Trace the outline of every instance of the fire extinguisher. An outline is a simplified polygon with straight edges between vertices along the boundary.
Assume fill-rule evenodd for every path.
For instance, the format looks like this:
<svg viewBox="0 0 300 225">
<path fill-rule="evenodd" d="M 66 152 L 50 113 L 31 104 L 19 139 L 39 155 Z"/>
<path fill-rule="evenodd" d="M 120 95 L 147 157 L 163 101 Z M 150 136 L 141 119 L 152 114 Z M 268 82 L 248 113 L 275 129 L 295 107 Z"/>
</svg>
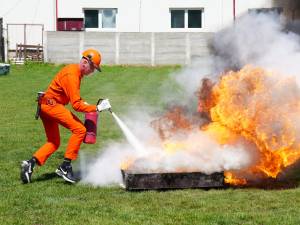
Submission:
<svg viewBox="0 0 300 225">
<path fill-rule="evenodd" d="M 85 120 L 84 125 L 86 128 L 86 135 L 83 142 L 87 144 L 95 144 L 96 142 L 97 130 L 98 112 L 88 112 L 90 113 L 85 113 Z"/>
<path fill-rule="evenodd" d="M 86 135 L 83 142 L 87 144 L 95 144 L 96 142 L 97 130 L 98 112 L 88 112 L 90 113 L 85 113 L 85 118 L 84 127 L 85 125 L 87 132 L 86 130 Z M 99 99 L 97 103 L 97 106 L 102 100 L 104 99 Z"/>
</svg>

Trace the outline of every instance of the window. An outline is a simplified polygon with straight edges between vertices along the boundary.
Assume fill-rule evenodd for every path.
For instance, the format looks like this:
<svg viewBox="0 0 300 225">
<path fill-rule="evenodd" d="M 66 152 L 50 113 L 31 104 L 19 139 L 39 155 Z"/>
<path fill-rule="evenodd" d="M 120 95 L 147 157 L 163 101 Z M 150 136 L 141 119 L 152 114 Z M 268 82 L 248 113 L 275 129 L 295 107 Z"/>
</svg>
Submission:
<svg viewBox="0 0 300 225">
<path fill-rule="evenodd" d="M 188 28 L 201 28 L 202 26 L 202 11 L 200 10 L 188 10 Z"/>
<path fill-rule="evenodd" d="M 117 9 L 98 9 L 96 10 L 84 10 L 85 24 L 85 28 L 116 28 L 116 21 Z"/>
<path fill-rule="evenodd" d="M 172 9 L 170 10 L 171 16 L 171 28 L 202 28 L 202 19 L 203 9 Z"/>
<path fill-rule="evenodd" d="M 184 28 L 184 23 L 185 25 L 184 19 L 184 15 L 185 11 L 183 10 L 172 10 L 171 13 L 171 28 Z"/>
<path fill-rule="evenodd" d="M 104 9 L 102 12 L 102 28 L 115 28 L 116 26 L 116 9 Z"/>
<path fill-rule="evenodd" d="M 84 11 L 85 23 L 85 28 L 98 28 L 98 10 L 86 10 Z"/>
</svg>

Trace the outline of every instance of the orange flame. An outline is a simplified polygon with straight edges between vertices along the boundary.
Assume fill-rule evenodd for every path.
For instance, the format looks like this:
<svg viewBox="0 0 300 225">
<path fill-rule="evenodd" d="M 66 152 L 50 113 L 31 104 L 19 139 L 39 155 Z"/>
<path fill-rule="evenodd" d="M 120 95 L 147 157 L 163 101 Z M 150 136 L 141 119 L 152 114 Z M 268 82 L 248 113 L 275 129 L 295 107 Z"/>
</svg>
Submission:
<svg viewBox="0 0 300 225">
<path fill-rule="evenodd" d="M 245 66 L 244 68 L 236 72 L 230 71 L 222 75 L 219 81 L 215 83 L 207 79 L 203 80 L 201 88 L 197 94 L 199 99 L 198 110 L 202 123 L 200 126 L 201 130 L 214 139 L 221 145 L 231 145 L 243 139 L 245 145 L 249 145 L 257 149 L 257 159 L 251 167 L 239 172 L 239 177 L 232 171 L 225 171 L 225 183 L 242 186 L 247 184 L 247 177 L 243 177 L 243 174 L 249 174 L 253 177 L 265 178 L 267 177 L 276 178 L 283 169 L 293 164 L 300 159 L 300 136 L 299 132 L 300 128 L 296 126 L 296 120 L 300 121 L 300 90 L 293 78 L 278 79 L 278 74 L 267 71 L 261 68 L 249 66 Z M 161 118 L 152 122 L 151 125 L 159 134 L 162 140 L 162 146 L 166 152 L 171 154 L 179 150 L 185 150 L 189 149 L 189 141 L 175 142 L 172 139 L 173 136 L 179 133 L 191 132 L 195 126 L 195 122 L 185 115 L 185 110 L 181 107 L 174 107 Z M 131 166 L 136 160 L 130 159 L 122 165 L 123 170 Z M 177 168 L 177 171 L 184 171 L 184 168 Z"/>
<path fill-rule="evenodd" d="M 276 178 L 282 169 L 292 164 L 300 158 L 300 140 L 297 140 L 296 132 L 297 132 L 293 118 L 300 114 L 300 96 L 298 87 L 293 79 L 289 79 L 281 80 L 275 77 L 277 75 L 260 68 L 256 68 L 248 66 L 237 72 L 230 71 L 222 76 L 218 84 L 213 85 L 210 98 L 211 102 L 205 105 L 211 105 L 209 112 L 212 122 L 202 128 L 204 130 L 215 137 L 220 144 L 229 144 L 235 141 L 237 137 L 241 137 L 254 144 L 260 152 L 260 158 L 258 164 L 253 166 L 250 171 L 254 173 L 262 173 L 269 177 Z M 231 183 L 232 177 L 232 173 L 226 177 L 227 182 Z M 293 94 L 289 90 L 294 90 Z"/>
<path fill-rule="evenodd" d="M 224 177 L 224 182 L 235 186 L 242 186 L 247 184 L 247 183 L 246 179 L 242 178 L 239 178 L 235 177 L 233 173 L 231 172 L 226 171 L 224 174 L 225 178 Z"/>
<path fill-rule="evenodd" d="M 235 133 L 231 132 L 229 129 L 224 126 L 220 125 L 222 124 L 212 122 L 210 124 L 202 126 L 201 129 L 207 133 L 211 138 L 215 139 L 218 143 L 223 144 L 231 144 L 235 142 L 238 137 Z"/>
</svg>

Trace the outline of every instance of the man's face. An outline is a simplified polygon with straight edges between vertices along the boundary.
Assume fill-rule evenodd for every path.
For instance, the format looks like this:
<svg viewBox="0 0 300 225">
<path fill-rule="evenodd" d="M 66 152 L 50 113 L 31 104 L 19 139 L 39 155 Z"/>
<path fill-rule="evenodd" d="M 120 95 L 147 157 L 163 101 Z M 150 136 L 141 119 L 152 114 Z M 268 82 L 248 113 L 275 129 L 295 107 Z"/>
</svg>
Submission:
<svg viewBox="0 0 300 225">
<path fill-rule="evenodd" d="M 82 74 L 84 75 L 88 75 L 94 72 L 95 69 L 92 63 L 88 60 L 84 58 L 83 57 L 80 61 L 80 69 Z"/>
</svg>

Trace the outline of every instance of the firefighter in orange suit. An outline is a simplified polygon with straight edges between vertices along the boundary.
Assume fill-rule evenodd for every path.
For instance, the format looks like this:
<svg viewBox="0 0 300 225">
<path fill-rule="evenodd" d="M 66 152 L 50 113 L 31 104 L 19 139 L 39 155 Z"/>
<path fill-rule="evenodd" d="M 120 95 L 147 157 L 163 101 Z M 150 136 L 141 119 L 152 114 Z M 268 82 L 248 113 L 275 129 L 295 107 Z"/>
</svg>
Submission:
<svg viewBox="0 0 300 225">
<path fill-rule="evenodd" d="M 66 181 L 72 183 L 76 182 L 72 169 L 71 161 L 76 159 L 82 142 L 86 133 L 86 129 L 82 122 L 70 111 L 64 106 L 70 103 L 75 111 L 82 112 L 89 112 L 102 111 L 108 109 L 111 107 L 108 99 L 103 100 L 97 105 L 90 105 L 83 101 L 80 96 L 80 86 L 82 78 L 94 72 L 95 69 L 100 71 L 101 57 L 100 53 L 96 50 L 92 49 L 88 49 L 82 53 L 82 57 L 79 64 L 70 64 L 61 69 L 52 81 L 44 94 L 39 100 L 40 110 L 40 114 L 39 114 L 44 126 L 47 139 L 47 142 L 36 151 L 31 159 L 22 162 L 21 167 L 21 179 L 23 183 L 30 183 L 33 169 L 36 164 L 42 166 L 46 161 L 60 146 L 59 124 L 70 130 L 72 134 L 69 140 L 62 164 L 57 168 L 56 173 Z"/>
</svg>

